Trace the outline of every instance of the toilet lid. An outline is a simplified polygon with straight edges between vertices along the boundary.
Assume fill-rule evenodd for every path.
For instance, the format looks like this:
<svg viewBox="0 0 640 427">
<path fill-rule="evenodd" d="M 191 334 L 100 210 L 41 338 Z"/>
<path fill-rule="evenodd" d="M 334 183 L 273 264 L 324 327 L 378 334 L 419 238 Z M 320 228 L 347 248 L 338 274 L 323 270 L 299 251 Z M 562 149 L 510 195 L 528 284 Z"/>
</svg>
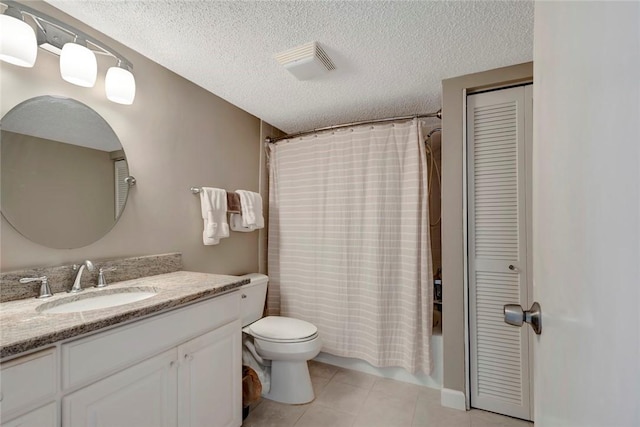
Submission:
<svg viewBox="0 0 640 427">
<path fill-rule="evenodd" d="M 254 336 L 264 338 L 269 340 L 288 341 L 293 341 L 305 339 L 317 334 L 317 327 L 310 323 L 302 320 L 292 318 L 277 316 L 269 316 L 252 323 L 249 327 Z"/>
</svg>

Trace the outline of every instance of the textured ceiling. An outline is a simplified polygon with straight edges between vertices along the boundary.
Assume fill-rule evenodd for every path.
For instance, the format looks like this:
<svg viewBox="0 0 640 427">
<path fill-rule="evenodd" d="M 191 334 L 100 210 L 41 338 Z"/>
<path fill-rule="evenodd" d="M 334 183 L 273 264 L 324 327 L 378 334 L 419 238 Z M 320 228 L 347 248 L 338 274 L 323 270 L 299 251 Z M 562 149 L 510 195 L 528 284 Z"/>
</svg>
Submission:
<svg viewBox="0 0 640 427">
<path fill-rule="evenodd" d="M 193 82 L 288 133 L 340 123 L 436 111 L 441 107 L 441 79 L 533 60 L 533 1 L 414 1 L 410 2 L 352 1 L 165 1 L 47 0 L 47 2 Z M 275 54 L 310 41 L 319 41 L 337 68 L 316 80 L 298 81 L 273 59 Z"/>
</svg>

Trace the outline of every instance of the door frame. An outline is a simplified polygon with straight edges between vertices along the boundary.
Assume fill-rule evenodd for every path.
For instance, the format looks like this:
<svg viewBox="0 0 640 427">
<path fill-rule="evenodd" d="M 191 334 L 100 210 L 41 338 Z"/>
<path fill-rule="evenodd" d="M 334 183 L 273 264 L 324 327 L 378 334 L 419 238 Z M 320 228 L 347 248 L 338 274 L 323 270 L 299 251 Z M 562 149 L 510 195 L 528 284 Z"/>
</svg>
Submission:
<svg viewBox="0 0 640 427">
<path fill-rule="evenodd" d="M 475 93 L 464 88 L 463 93 L 463 123 L 462 127 L 463 135 L 462 157 L 463 182 L 463 244 L 463 288 L 464 323 L 465 387 L 465 392 L 466 410 L 471 410 L 471 354 L 470 317 L 469 294 L 470 290 L 469 277 L 469 224 L 468 217 L 469 213 L 468 206 L 468 148 L 467 103 L 468 95 Z"/>
<path fill-rule="evenodd" d="M 466 111 L 464 104 L 467 93 L 478 90 L 533 81 L 533 62 L 519 64 L 455 77 L 442 80 L 442 228 L 443 298 L 446 302 L 443 306 L 443 381 L 441 392 L 441 405 L 460 410 L 466 410 L 468 404 L 466 378 L 468 378 L 468 365 L 465 360 L 467 325 L 465 301 L 465 252 L 464 248 L 466 220 L 463 207 L 464 195 L 465 148 L 463 128 Z"/>
</svg>

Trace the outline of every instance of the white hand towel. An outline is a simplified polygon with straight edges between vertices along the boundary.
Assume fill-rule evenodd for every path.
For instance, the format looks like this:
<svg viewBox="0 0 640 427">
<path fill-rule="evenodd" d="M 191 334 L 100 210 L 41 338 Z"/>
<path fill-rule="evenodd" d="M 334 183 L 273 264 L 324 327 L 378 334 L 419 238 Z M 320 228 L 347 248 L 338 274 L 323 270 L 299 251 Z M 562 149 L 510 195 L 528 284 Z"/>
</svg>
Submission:
<svg viewBox="0 0 640 427">
<path fill-rule="evenodd" d="M 226 191 L 222 189 L 203 187 L 200 193 L 202 219 L 204 222 L 203 239 L 204 245 L 214 245 L 219 243 L 220 239 L 229 236 L 229 228 L 226 217 L 227 208 Z"/>
<path fill-rule="evenodd" d="M 270 367 L 261 365 L 256 359 L 246 345 L 243 345 L 242 354 L 242 363 L 252 368 L 257 373 L 262 386 L 262 396 L 266 395 L 270 390 Z"/>
<path fill-rule="evenodd" d="M 243 227 L 250 228 L 253 230 L 263 228 L 264 226 L 264 220 L 262 212 L 262 198 L 260 194 L 253 192 L 242 190 L 236 190 L 236 192 L 240 197 L 242 209 L 242 223 Z"/>
<path fill-rule="evenodd" d="M 243 219 L 241 214 L 236 214 L 232 213 L 231 215 L 230 213 L 230 222 L 229 220 L 231 230 L 233 231 L 242 232 L 250 232 L 254 231 L 254 228 L 249 227 L 245 227 L 243 224 Z"/>
</svg>

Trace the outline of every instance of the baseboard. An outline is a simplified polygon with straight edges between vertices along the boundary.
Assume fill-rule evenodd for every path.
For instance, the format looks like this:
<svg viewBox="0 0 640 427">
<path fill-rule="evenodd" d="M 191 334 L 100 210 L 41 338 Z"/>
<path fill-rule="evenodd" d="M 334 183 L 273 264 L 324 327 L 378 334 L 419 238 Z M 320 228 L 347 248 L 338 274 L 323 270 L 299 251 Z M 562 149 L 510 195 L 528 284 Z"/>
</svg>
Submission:
<svg viewBox="0 0 640 427">
<path fill-rule="evenodd" d="M 461 391 L 444 388 L 441 389 L 441 406 L 466 411 L 466 403 L 465 394 Z"/>
</svg>

